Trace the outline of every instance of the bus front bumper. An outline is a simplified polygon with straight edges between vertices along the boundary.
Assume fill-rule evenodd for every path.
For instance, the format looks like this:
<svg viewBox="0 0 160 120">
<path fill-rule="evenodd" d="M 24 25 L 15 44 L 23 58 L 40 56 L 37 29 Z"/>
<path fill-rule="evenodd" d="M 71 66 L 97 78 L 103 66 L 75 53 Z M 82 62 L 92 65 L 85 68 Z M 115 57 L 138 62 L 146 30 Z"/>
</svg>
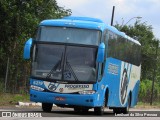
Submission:
<svg viewBox="0 0 160 120">
<path fill-rule="evenodd" d="M 96 94 L 98 93 L 92 94 L 66 94 L 58 93 L 44 92 L 33 90 L 31 88 L 30 93 L 30 100 L 34 102 L 50 103 L 62 105 L 84 106 L 90 107 L 94 107 L 101 106 L 99 98 L 100 95 Z"/>
</svg>

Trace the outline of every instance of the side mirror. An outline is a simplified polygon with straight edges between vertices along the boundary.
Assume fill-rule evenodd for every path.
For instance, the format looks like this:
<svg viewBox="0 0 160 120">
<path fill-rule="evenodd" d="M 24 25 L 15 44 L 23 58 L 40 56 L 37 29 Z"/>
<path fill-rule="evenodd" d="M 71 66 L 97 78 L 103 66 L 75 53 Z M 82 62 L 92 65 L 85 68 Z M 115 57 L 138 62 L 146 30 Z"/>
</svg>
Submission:
<svg viewBox="0 0 160 120">
<path fill-rule="evenodd" d="M 104 62 L 105 50 L 105 44 L 103 43 L 101 43 L 98 48 L 97 61 L 97 62 L 101 63 Z"/>
<path fill-rule="evenodd" d="M 31 55 L 31 51 L 32 43 L 33 41 L 31 37 L 25 44 L 24 49 L 24 51 L 23 58 L 27 60 L 28 59 L 30 59 Z"/>
</svg>

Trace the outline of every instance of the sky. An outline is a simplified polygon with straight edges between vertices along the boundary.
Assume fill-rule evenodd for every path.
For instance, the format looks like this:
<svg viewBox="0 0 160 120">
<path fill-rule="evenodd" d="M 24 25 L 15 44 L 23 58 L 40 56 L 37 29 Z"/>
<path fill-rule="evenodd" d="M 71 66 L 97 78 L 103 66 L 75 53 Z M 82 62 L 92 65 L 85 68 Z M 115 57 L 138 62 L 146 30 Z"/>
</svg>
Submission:
<svg viewBox="0 0 160 120">
<path fill-rule="evenodd" d="M 156 38 L 160 40 L 160 0 L 57 0 L 57 2 L 60 7 L 64 7 L 66 9 L 71 9 L 73 17 L 74 16 L 91 17 L 98 18 L 102 20 L 107 24 L 109 24 L 111 23 L 111 19 L 113 6 L 115 6 L 114 18 L 113 25 L 114 25 L 117 23 L 121 25 L 133 25 L 137 19 L 137 17 L 143 17 L 139 19 L 141 20 L 141 23 L 145 22 L 147 25 L 151 25 L 153 29 L 153 32 Z"/>
</svg>

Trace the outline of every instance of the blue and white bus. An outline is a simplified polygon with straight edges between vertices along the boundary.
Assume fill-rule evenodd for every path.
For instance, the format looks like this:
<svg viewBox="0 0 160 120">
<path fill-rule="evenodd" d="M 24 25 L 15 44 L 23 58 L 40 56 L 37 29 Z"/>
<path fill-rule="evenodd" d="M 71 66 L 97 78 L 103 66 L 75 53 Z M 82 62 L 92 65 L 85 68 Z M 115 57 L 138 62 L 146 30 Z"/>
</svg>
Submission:
<svg viewBox="0 0 160 120">
<path fill-rule="evenodd" d="M 141 65 L 140 58 L 141 44 L 124 33 L 119 31 L 115 28 L 106 24 L 101 20 L 94 18 L 69 16 L 59 19 L 44 20 L 39 25 L 37 33 L 35 38 L 30 38 L 26 43 L 24 49 L 24 59 L 31 59 L 31 63 L 30 90 L 30 100 L 36 102 L 41 102 L 43 111 L 51 111 L 54 104 L 60 107 L 68 107 L 73 108 L 77 112 L 85 112 L 94 107 L 95 114 L 103 115 L 105 106 L 117 113 L 127 113 L 130 107 L 134 107 L 137 102 L 138 93 L 140 81 Z"/>
</svg>

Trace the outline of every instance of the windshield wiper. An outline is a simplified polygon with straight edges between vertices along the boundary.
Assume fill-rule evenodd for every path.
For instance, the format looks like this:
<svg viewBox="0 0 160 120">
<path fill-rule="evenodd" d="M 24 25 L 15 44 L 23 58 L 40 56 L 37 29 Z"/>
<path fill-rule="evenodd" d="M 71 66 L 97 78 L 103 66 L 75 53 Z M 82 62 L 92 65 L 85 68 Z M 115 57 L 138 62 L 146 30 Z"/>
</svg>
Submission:
<svg viewBox="0 0 160 120">
<path fill-rule="evenodd" d="M 69 63 L 66 56 L 66 65 L 68 65 L 69 69 L 76 81 L 79 81 L 71 65 L 70 66 L 70 61 Z"/>
<path fill-rule="evenodd" d="M 57 70 L 58 66 L 59 67 L 59 71 L 63 70 L 62 71 L 62 78 L 64 81 L 64 72 L 66 68 L 66 64 L 69 68 L 69 70 L 77 82 L 78 81 L 79 81 L 71 65 L 70 66 L 70 62 L 68 62 L 67 57 L 66 55 L 66 59 L 63 59 L 63 54 L 62 52 L 61 58 L 62 59 L 58 61 L 53 67 L 48 74 L 47 73 L 46 79 L 49 79 L 50 78 L 52 73 Z"/>
<path fill-rule="evenodd" d="M 58 61 L 53 67 L 48 74 L 47 73 L 46 79 L 49 79 L 50 78 L 52 73 L 55 71 L 56 71 L 56 70 L 60 64 L 59 72 L 62 68 L 62 61 L 63 57 L 63 53 L 62 51 L 61 60 Z"/>
</svg>

